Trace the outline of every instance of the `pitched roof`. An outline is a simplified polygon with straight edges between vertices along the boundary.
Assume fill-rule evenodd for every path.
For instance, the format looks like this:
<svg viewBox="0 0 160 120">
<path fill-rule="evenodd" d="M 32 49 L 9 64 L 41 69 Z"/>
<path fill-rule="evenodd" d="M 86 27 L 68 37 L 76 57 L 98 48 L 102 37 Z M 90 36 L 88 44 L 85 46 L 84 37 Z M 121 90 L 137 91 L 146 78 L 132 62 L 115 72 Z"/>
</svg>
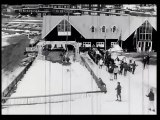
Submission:
<svg viewBox="0 0 160 120">
<path fill-rule="evenodd" d="M 121 39 L 124 40 L 125 40 L 138 28 L 147 20 L 149 21 L 149 22 L 156 31 L 157 29 L 157 21 L 156 17 L 145 17 L 127 16 L 69 16 L 69 18 L 67 16 L 45 16 L 43 19 L 43 25 L 42 34 L 42 38 L 44 38 L 64 19 L 68 20 L 69 19 L 69 23 L 86 39 L 105 39 L 106 36 L 106 39 L 119 39 L 120 34 L 121 35 Z M 101 29 L 104 25 L 105 26 L 107 31 L 107 32 L 102 33 Z M 114 34 L 110 29 L 114 27 L 112 26 L 116 26 L 117 29 Z M 96 31 L 95 32 L 91 32 L 91 29 L 89 29 L 93 26 L 94 26 Z"/>
</svg>

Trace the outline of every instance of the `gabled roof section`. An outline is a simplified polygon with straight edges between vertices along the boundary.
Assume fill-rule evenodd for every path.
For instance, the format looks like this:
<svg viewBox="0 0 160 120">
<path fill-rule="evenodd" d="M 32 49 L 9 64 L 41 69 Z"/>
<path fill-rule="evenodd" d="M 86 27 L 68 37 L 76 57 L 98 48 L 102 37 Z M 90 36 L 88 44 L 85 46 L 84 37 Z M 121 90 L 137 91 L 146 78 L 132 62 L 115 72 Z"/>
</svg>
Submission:
<svg viewBox="0 0 160 120">
<path fill-rule="evenodd" d="M 130 16 L 129 19 L 129 26 L 125 28 L 127 29 L 123 31 L 125 31 L 123 35 L 122 36 L 122 40 L 125 40 L 137 29 L 146 21 L 148 21 L 155 30 L 157 30 L 156 18 L 154 17 L 142 17 Z"/>
<path fill-rule="evenodd" d="M 42 38 L 46 38 L 44 37 L 49 33 L 64 19 L 69 20 L 69 23 L 86 39 L 119 39 L 120 34 L 123 41 L 125 40 L 138 28 L 139 28 L 147 19 L 156 31 L 157 29 L 157 18 L 153 17 L 145 17 L 127 16 L 69 16 L 69 19 L 68 16 L 45 16 L 43 19 L 43 23 Z M 91 27 L 93 26 L 96 28 L 95 31 L 96 32 L 91 32 Z M 112 26 L 116 26 L 116 30 L 114 33 L 110 30 L 114 27 Z M 106 29 L 106 32 L 102 32 L 101 29 L 104 25 Z"/>
<path fill-rule="evenodd" d="M 58 17 L 54 16 L 44 16 L 43 19 L 42 33 L 42 39 L 44 39 L 57 25 L 63 20 L 63 16 L 56 16 Z"/>
</svg>

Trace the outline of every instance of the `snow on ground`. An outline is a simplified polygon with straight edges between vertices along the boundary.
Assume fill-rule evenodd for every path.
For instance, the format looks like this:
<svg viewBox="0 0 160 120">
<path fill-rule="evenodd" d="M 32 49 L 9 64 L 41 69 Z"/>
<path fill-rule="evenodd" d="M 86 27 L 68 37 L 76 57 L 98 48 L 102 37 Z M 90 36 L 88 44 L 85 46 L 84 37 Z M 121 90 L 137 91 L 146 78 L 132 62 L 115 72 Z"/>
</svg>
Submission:
<svg viewBox="0 0 160 120">
<path fill-rule="evenodd" d="M 144 95 L 148 94 L 149 87 L 154 87 L 155 97 L 155 101 L 157 96 L 156 89 L 156 79 L 157 81 L 156 74 L 156 65 L 150 65 L 145 69 L 143 71 L 143 66 L 140 61 L 136 61 L 137 67 L 134 75 L 128 72 L 127 75 L 128 76 L 118 75 L 118 80 L 109 81 L 109 75 L 107 71 L 105 66 L 100 70 L 96 64 L 92 64 L 90 60 L 87 58 L 88 56 L 84 54 L 83 56 L 89 65 L 90 65 L 97 76 L 102 78 L 102 79 L 106 84 L 107 90 L 107 94 L 95 94 L 87 98 L 85 96 L 80 99 L 68 102 L 47 104 L 40 104 L 36 105 L 20 106 L 10 107 L 2 110 L 2 114 L 157 114 L 153 112 L 148 112 L 148 98 Z M 16 92 L 13 96 L 25 96 L 30 95 L 28 96 L 44 94 L 46 90 L 46 94 L 64 93 L 69 93 L 70 91 L 75 92 L 83 91 L 98 90 L 98 89 L 93 79 L 90 74 L 85 67 L 80 65 L 81 64 L 76 62 L 68 66 L 63 66 L 57 63 L 51 63 L 48 61 L 36 60 L 33 66 L 29 70 L 20 83 Z M 122 102 L 116 102 L 116 91 L 115 89 L 117 85 L 117 81 L 121 82 L 122 90 Z M 70 88 L 70 80 L 72 81 Z M 49 86 L 52 88 L 49 91 Z M 44 87 L 46 82 L 46 88 Z M 156 106 L 156 101 L 155 102 L 155 108 Z M 119 57 L 120 59 L 124 57 Z M 44 68 L 46 64 L 46 69 Z"/>
<path fill-rule="evenodd" d="M 19 33 L 13 34 L 7 34 L 4 32 L 2 32 L 2 43 L 1 47 L 10 45 L 7 41 L 8 38 L 11 37 L 21 35 Z"/>
<path fill-rule="evenodd" d="M 12 96 L 12 97 L 19 96 L 33 96 L 38 95 L 57 94 L 77 92 L 97 91 L 99 89 L 94 81 L 94 80 L 87 69 L 79 63 L 77 62 L 71 64 L 71 66 L 62 66 L 61 64 L 57 63 L 51 63 L 50 61 L 46 61 L 40 60 L 37 59 L 33 64 L 24 77 L 20 82 L 18 85 L 16 92 Z M 42 106 L 43 107 L 48 105 L 31 105 L 31 106 L 10 107 L 3 110 L 3 113 L 10 114 L 37 114 L 42 113 L 40 114 L 45 114 L 44 109 L 40 107 Z M 53 104 L 52 105 L 53 110 L 56 109 L 53 113 L 58 114 L 58 110 L 60 115 L 62 111 L 63 110 L 67 112 L 68 115 L 70 111 L 69 109 L 70 107 L 70 102 L 65 102 L 67 103 Z M 81 100 L 77 105 L 75 101 L 75 106 L 78 111 L 82 111 L 82 113 L 86 113 L 83 110 L 87 104 L 87 102 L 81 103 Z M 81 105 L 82 103 L 83 109 L 78 108 L 80 103 Z M 40 109 L 38 110 L 34 109 L 35 106 L 38 106 L 36 107 Z M 64 104 L 63 106 L 64 108 L 62 109 L 62 104 Z"/>
<path fill-rule="evenodd" d="M 127 76 L 126 77 L 122 75 L 118 75 L 118 80 L 110 81 L 108 72 L 106 72 L 106 67 L 104 67 L 101 69 L 99 69 L 97 65 L 90 64 L 95 72 L 97 76 L 101 77 L 104 82 L 106 83 L 107 91 L 108 91 L 107 94 L 102 96 L 101 98 L 103 97 L 101 104 L 103 104 L 102 108 L 101 109 L 101 113 L 99 114 L 149 114 L 148 110 L 148 98 L 145 96 L 148 94 L 150 87 L 154 87 L 155 97 L 155 101 L 156 99 L 157 94 L 156 89 L 156 79 L 157 81 L 156 74 L 156 66 L 150 65 L 145 69 L 143 71 L 143 66 L 141 62 L 137 61 L 136 62 L 137 65 L 138 63 L 138 66 L 135 71 L 135 72 L 134 76 L 133 74 L 128 72 Z M 121 82 L 122 90 L 122 102 L 116 102 L 116 93 L 115 89 L 117 85 L 117 81 Z M 122 56 L 121 56 L 120 59 L 124 57 Z M 156 105 L 156 100 L 155 102 L 155 107 Z M 152 113 L 150 114 L 156 114 L 154 113 L 150 112 Z M 130 59 L 137 60 L 132 58 Z M 127 57 L 127 61 L 129 61 L 128 59 Z M 89 60 L 88 63 L 90 63 Z"/>
</svg>

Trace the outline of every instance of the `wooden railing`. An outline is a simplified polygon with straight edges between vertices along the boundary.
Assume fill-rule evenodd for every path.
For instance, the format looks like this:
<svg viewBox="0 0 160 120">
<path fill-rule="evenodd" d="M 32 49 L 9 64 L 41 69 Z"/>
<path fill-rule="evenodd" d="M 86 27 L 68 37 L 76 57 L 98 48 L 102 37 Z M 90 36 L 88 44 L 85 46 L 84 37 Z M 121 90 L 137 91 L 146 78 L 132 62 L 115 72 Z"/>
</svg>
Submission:
<svg viewBox="0 0 160 120">
<path fill-rule="evenodd" d="M 47 95 L 31 96 L 15 97 L 2 97 L 2 108 L 8 106 L 26 105 L 37 104 L 53 103 L 63 102 L 67 102 L 72 101 L 76 99 L 79 99 L 83 97 L 89 97 L 93 95 L 94 94 L 100 94 L 103 92 L 101 91 L 89 91 L 87 92 L 77 92 L 71 93 L 57 94 Z"/>
</svg>

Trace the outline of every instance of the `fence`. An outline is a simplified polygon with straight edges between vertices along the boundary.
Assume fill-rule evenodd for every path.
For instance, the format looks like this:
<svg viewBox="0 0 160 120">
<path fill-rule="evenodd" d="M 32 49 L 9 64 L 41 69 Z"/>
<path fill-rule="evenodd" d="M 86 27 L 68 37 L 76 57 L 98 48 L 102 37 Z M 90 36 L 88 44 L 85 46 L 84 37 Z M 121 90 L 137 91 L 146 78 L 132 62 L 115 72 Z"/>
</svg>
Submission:
<svg viewBox="0 0 160 120">
<path fill-rule="evenodd" d="M 10 96 L 12 92 L 12 91 L 16 86 L 18 82 L 23 76 L 32 64 L 33 61 L 27 64 L 27 65 L 22 71 L 10 84 L 3 90 L 2 95 L 3 97 Z"/>
<path fill-rule="evenodd" d="M 41 104 L 50 103 L 66 102 L 67 102 L 82 98 L 83 97 L 91 97 L 95 92 L 97 96 L 98 93 L 102 93 L 102 91 L 89 91 L 87 92 L 81 92 L 69 93 L 59 94 L 49 95 L 33 96 L 16 97 L 2 97 L 2 107 L 10 106 L 23 105 Z"/>
<path fill-rule="evenodd" d="M 103 82 L 99 80 L 99 79 L 95 74 L 86 61 L 82 56 L 80 56 L 82 61 L 90 73 L 94 79 L 98 87 L 101 91 L 106 93 L 107 91 L 106 87 L 100 83 L 102 83 Z"/>
</svg>

